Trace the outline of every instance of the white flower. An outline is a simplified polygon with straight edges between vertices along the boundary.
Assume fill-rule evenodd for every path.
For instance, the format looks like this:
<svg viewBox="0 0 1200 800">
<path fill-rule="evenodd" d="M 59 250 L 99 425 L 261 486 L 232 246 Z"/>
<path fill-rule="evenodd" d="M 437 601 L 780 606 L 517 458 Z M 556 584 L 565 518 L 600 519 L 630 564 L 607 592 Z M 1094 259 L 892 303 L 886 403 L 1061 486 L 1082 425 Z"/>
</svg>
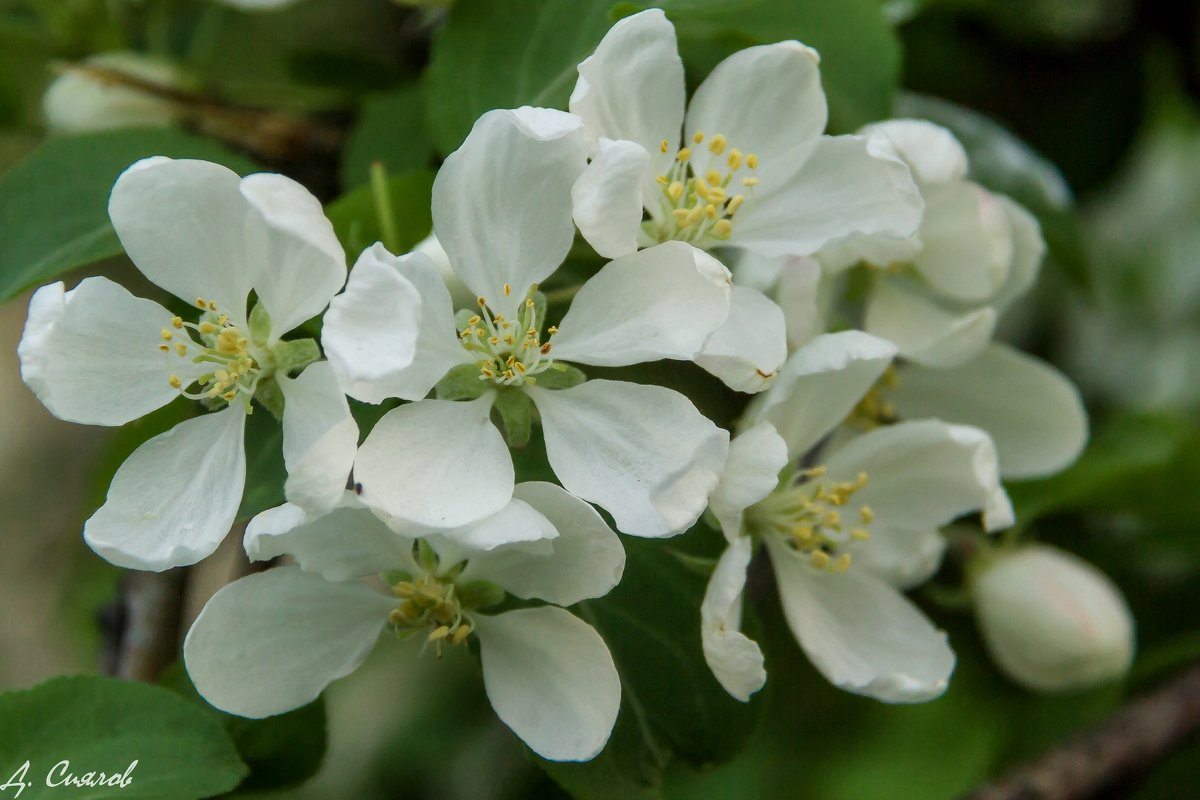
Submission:
<svg viewBox="0 0 1200 800">
<path fill-rule="evenodd" d="M 62 419 L 85 424 L 122 425 L 185 395 L 219 410 L 189 419 L 140 446 L 115 473 L 105 504 L 85 523 L 84 538 L 95 551 L 118 566 L 157 570 L 193 563 L 211 553 L 229 530 L 241 500 L 245 475 L 244 422 L 254 396 L 274 383 L 283 396 L 284 457 L 289 476 L 284 490 L 292 501 L 314 509 L 334 504 L 345 489 L 358 432 L 329 364 L 316 362 L 293 380 L 286 373 L 319 357 L 314 341 L 282 342 L 282 336 L 322 310 L 345 279 L 344 254 L 317 200 L 296 183 L 280 175 L 258 174 L 242 179 L 224 167 L 206 162 L 155 158 L 139 161 L 118 177 L 108 211 L 125 250 L 146 278 L 198 309 L 194 323 L 101 277 L 87 278 L 69 292 L 60 281 L 35 292 L 19 349 L 23 379 L 52 413 Z M 251 289 L 260 301 L 254 313 L 246 314 Z"/>
<path fill-rule="evenodd" d="M 478 302 L 455 318 L 449 293 L 433 262 L 419 253 L 396 258 L 378 246 L 353 269 L 345 292 L 333 300 L 323 328 L 323 344 L 344 389 L 351 397 L 377 403 L 390 396 L 416 401 L 385 414 L 362 445 L 354 468 L 364 502 L 388 518 L 427 526 L 454 527 L 498 511 L 512 495 L 513 469 L 503 436 L 490 421 L 493 408 L 528 421 L 536 406 L 551 467 L 567 490 L 610 511 L 620 531 L 643 536 L 666 536 L 687 528 L 698 518 L 718 477 L 728 438 L 681 394 L 665 388 L 610 380 L 587 380 L 568 364 L 615 367 L 668 358 L 690 360 L 729 313 L 729 272 L 710 255 L 675 241 L 612 261 L 586 282 L 557 326 L 548 326 L 535 288 L 563 262 L 574 238 L 569 189 L 586 162 L 582 122 L 569 114 L 541 109 L 491 111 L 479 119 L 462 147 L 446 160 L 432 189 L 435 233 L 458 277 L 476 294 Z M 467 402 L 423 399 L 448 374 Z M 405 334 L 395 328 L 395 319 L 420 320 L 416 348 L 404 348 Z"/>
<path fill-rule="evenodd" d="M 771 557 L 787 622 L 814 665 L 836 686 L 890 702 L 913 702 L 934 698 L 945 690 L 955 660 L 944 637 L 900 591 L 926 580 L 938 567 L 944 546 L 938 528 L 963 514 L 981 510 L 989 530 L 1011 524 L 1011 508 L 999 483 L 994 449 L 983 431 L 934 421 L 909 422 L 878 429 L 821 455 L 819 467 L 797 468 L 798 459 L 811 451 L 853 407 L 888 365 L 896 350 L 889 343 L 856 331 L 819 336 L 789 359 L 777 383 L 751 406 L 747 429 L 732 441 L 721 481 L 711 498 L 711 508 L 730 543 L 711 579 L 702 608 L 702 637 L 706 658 L 718 679 L 732 696 L 745 701 L 766 679 L 757 645 L 740 632 L 741 598 L 755 544 L 763 544 Z"/>
<path fill-rule="evenodd" d="M 111 83 L 88 71 L 90 67 L 110 70 L 169 89 L 178 87 L 182 81 L 180 70 L 173 62 L 135 52 L 110 52 L 92 56 L 77 67 L 71 67 L 51 83 L 43 97 L 43 112 L 48 129 L 61 133 L 80 133 L 128 127 L 162 127 L 172 125 L 178 119 L 179 109 L 174 102 L 130 86 Z"/>
<path fill-rule="evenodd" d="M 1046 692 L 1080 689 L 1120 678 L 1128 671 L 1134 655 L 1134 620 L 1125 600 L 1109 578 L 1093 566 L 1071 554 L 1045 545 L 1030 545 L 1008 553 L 984 556 L 979 570 L 972 574 L 971 587 L 978 623 L 989 651 L 1001 670 L 1020 685 Z"/>
<path fill-rule="evenodd" d="M 795 41 L 744 49 L 720 63 L 696 91 L 685 115 L 685 83 L 673 26 L 659 9 L 635 14 L 616 23 L 589 58 L 581 63 L 569 109 L 586 121 L 593 143 L 590 164 L 573 189 L 574 217 L 582 234 L 602 256 L 617 258 L 656 243 L 678 239 L 704 249 L 735 245 L 767 256 L 808 255 L 853 232 L 905 236 L 917 229 L 923 203 L 904 163 L 869 138 L 823 136 L 827 113 L 816 52 Z M 785 358 L 782 314 L 759 292 L 744 288 L 735 292 L 729 324 L 706 347 L 698 363 L 738 391 L 762 391 Z"/>
<path fill-rule="evenodd" d="M 861 132 L 885 149 L 893 149 L 910 167 L 925 200 L 924 221 L 913 236 L 855 235 L 824 249 L 819 258 L 827 269 L 835 273 L 860 262 L 872 266 L 876 275 L 865 309 L 864 330 L 896 343 L 903 358 L 932 367 L 960 366 L 980 354 L 990 341 L 1000 312 L 1033 285 L 1046 249 L 1036 219 L 1011 199 L 992 193 L 966 178 L 968 160 L 960 144 L 943 128 L 920 120 L 893 120 L 865 127 Z"/>
<path fill-rule="evenodd" d="M 252 558 L 267 559 L 284 552 L 294 553 L 299 566 L 273 569 L 227 585 L 209 601 L 187 636 L 183 651 L 187 668 L 199 692 L 214 706 L 235 714 L 257 718 L 281 713 L 313 701 L 329 683 L 361 665 L 386 627 L 400 638 L 419 638 L 441 650 L 478 637 L 485 689 L 496 713 L 531 749 L 550 760 L 587 760 L 599 753 L 610 735 L 620 704 L 620 681 L 607 647 L 591 626 L 559 607 L 605 595 L 621 578 L 625 556 L 618 538 L 591 507 L 550 483 L 523 483 L 516 487 L 512 508 L 472 526 L 418 542 L 387 527 L 348 493 L 342 507 L 321 518 L 287 505 L 257 516 L 247 531 L 246 549 Z M 553 604 L 493 613 L 506 594 Z M 357 579 L 384 571 L 392 593 L 382 594 Z M 528 540 L 512 543 L 514 532 Z"/>
</svg>

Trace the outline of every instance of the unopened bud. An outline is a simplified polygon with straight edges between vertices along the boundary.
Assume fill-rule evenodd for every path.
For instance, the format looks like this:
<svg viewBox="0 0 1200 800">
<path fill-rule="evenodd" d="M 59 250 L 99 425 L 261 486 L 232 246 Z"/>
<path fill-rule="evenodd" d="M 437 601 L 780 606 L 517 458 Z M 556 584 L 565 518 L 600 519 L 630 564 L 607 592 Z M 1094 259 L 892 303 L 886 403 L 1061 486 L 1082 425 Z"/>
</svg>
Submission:
<svg viewBox="0 0 1200 800">
<path fill-rule="evenodd" d="M 1092 565 L 1068 553 L 1043 545 L 1033 545 L 999 556 L 976 575 L 971 585 L 978 623 L 990 654 L 1001 670 L 1014 681 L 1030 689 L 1047 692 L 1080 689 L 1119 678 L 1129 669 L 1134 654 L 1134 621 L 1125 600 L 1111 580 Z"/>
<path fill-rule="evenodd" d="M 181 88 L 184 81 L 178 68 L 169 61 L 133 52 L 111 52 L 93 56 L 78 67 L 70 68 L 53 81 L 43 97 L 43 110 L 47 125 L 52 131 L 60 133 L 79 133 L 127 127 L 170 126 L 179 117 L 179 108 L 175 102 L 138 86 L 135 82 L 141 81 L 168 90 Z M 111 71 L 114 77 L 124 75 L 133 80 L 126 85 L 109 79 L 106 71 Z"/>
</svg>

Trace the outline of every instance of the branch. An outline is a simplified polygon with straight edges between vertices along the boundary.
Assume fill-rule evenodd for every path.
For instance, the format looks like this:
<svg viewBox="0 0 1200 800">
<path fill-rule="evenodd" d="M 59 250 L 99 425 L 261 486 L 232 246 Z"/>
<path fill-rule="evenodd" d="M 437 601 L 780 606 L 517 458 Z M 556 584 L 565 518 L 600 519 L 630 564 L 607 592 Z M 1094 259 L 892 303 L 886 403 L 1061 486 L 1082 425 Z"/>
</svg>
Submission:
<svg viewBox="0 0 1200 800">
<path fill-rule="evenodd" d="M 176 568 L 161 573 L 126 571 L 121 578 L 118 598 L 101 613 L 100 624 L 104 640 L 100 661 L 101 672 L 129 680 L 154 681 L 177 656 L 181 630 L 181 619 L 187 574 L 186 569 Z"/>
<path fill-rule="evenodd" d="M 1128 704 L 1099 726 L 1054 749 L 1039 759 L 1016 769 L 994 782 L 964 796 L 961 800 L 1083 800 L 1120 781 L 1146 771 L 1181 746 L 1188 737 L 1200 730 L 1200 664 L 1196 664 L 1154 692 Z"/>
</svg>

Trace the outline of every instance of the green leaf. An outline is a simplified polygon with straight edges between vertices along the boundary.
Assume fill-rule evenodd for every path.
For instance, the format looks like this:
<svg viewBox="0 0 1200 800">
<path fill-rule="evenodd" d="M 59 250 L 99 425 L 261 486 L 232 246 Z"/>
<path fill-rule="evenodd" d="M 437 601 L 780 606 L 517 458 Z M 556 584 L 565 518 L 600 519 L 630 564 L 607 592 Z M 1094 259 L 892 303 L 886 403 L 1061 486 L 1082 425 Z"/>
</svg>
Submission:
<svg viewBox="0 0 1200 800">
<path fill-rule="evenodd" d="M 897 100 L 896 116 L 927 119 L 945 127 L 955 134 L 969 154 L 971 177 L 989 189 L 1010 196 L 1038 217 L 1051 254 L 1077 284 L 1087 286 L 1089 279 L 1087 262 L 1079 220 L 1074 210 L 1074 200 L 1070 188 L 1057 167 L 1002 126 L 980 113 L 941 99 L 906 92 Z"/>
<path fill-rule="evenodd" d="M 427 105 L 428 129 L 437 148 L 445 155 L 458 148 L 477 118 L 488 110 L 529 105 L 564 109 L 577 77 L 576 65 L 589 55 L 609 28 L 611 0 L 513 0 L 499 4 L 490 0 L 459 0 L 450 11 L 447 22 L 434 38 L 431 62 L 422 79 Z"/>
<path fill-rule="evenodd" d="M 585 764 L 542 765 L 550 775 L 577 796 L 585 799 L 617 797 L 626 792 L 635 797 L 654 797 L 661 772 L 674 756 L 695 767 L 706 767 L 730 759 L 746 744 L 759 719 L 760 703 L 743 704 L 730 697 L 712 675 L 702 654 L 699 611 L 707 580 L 685 566 L 658 542 L 626 538 L 627 562 L 622 581 L 608 596 L 579 604 L 579 612 L 605 638 L 622 678 L 623 704 L 618 731 L 596 761 Z"/>
<path fill-rule="evenodd" d="M 296 786 L 316 773 L 324 757 L 327 745 L 327 722 L 323 697 L 290 712 L 262 719 L 249 719 L 225 713 L 209 705 L 196 691 L 181 663 L 176 661 L 159 680 L 162 685 L 190 701 L 222 725 L 235 745 L 241 758 L 250 769 L 250 775 L 238 786 L 239 793 Z"/>
<path fill-rule="evenodd" d="M 379 162 L 392 174 L 429 167 L 434 150 L 424 127 L 425 108 L 420 87 L 414 83 L 392 92 L 372 97 L 364 103 L 344 149 L 341 167 L 341 178 L 344 187 L 351 188 L 367 184 L 372 163 Z"/>
<path fill-rule="evenodd" d="M 243 174 L 255 171 L 255 165 L 213 143 L 175 130 L 145 130 L 137 129 L 50 139 L 0 178 L 0 303 L 29 287 L 52 280 L 67 270 L 122 253 L 120 244 L 107 218 L 108 195 L 118 175 L 135 161 L 151 155 L 203 159 L 223 164 Z"/>
<path fill-rule="evenodd" d="M 0 694 L 0 763 L 6 780 L 28 760 L 30 766 L 22 781 L 30 784 L 21 795 L 23 800 L 53 799 L 68 796 L 82 800 L 149 798 L 181 800 L 211 796 L 234 789 L 248 772 L 229 736 L 209 714 L 164 688 L 97 676 L 58 677 L 30 689 Z M 124 788 L 118 786 L 83 788 L 47 787 L 47 779 L 62 780 L 60 761 L 70 761 L 69 771 L 76 776 L 102 771 L 108 776 L 126 774 L 130 781 Z"/>
<path fill-rule="evenodd" d="M 387 187 L 397 235 L 399 253 L 405 253 L 432 231 L 431 206 L 431 195 L 434 173 L 428 170 L 416 170 L 389 178 Z M 383 238 L 379 214 L 369 183 L 343 195 L 327 206 L 326 213 L 333 224 L 336 234 L 352 260 L 364 250 Z"/>
<path fill-rule="evenodd" d="M 247 416 L 245 437 L 246 459 L 246 480 L 244 492 L 237 516 L 238 521 L 245 521 L 262 511 L 282 504 L 285 500 L 283 490 L 286 474 L 282 452 L 283 437 L 281 423 L 263 408 L 255 408 L 255 412 Z"/>
<path fill-rule="evenodd" d="M 795 39 L 818 50 L 821 57 L 821 75 L 830 110 L 829 128 L 836 132 L 849 132 L 868 122 L 888 116 L 899 77 L 900 49 L 897 38 L 875 0 L 700 0 L 665 0 L 636 4 L 641 7 L 660 6 L 676 24 L 681 51 L 693 82 L 698 82 L 722 60 L 743 47 Z"/>
</svg>

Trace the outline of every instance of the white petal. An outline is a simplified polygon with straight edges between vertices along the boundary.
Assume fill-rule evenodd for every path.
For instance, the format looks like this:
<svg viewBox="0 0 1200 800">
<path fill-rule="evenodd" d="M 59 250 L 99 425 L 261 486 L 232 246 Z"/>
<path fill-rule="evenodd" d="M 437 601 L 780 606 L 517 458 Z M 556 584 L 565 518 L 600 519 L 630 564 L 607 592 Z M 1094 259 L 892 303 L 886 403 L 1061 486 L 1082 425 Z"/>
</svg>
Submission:
<svg viewBox="0 0 1200 800">
<path fill-rule="evenodd" d="M 1075 461 L 1088 439 L 1088 415 L 1077 390 L 1067 378 L 1048 364 L 1002 344 L 993 344 L 974 360 L 958 368 L 944 370 L 908 365 L 900 370 L 900 385 L 889 395 L 899 414 L 905 418 L 933 417 L 982 428 L 993 437 L 999 456 L 1001 473 L 1010 478 L 1032 478 L 1055 473 Z"/>
<path fill-rule="evenodd" d="M 606 258 L 617 258 L 636 252 L 643 213 L 642 187 L 650 168 L 651 154 L 641 145 L 631 141 L 600 138 L 597 152 L 572 189 L 573 217 L 581 233 L 598 254 Z"/>
<path fill-rule="evenodd" d="M 570 99 L 569 110 L 584 119 L 591 137 L 628 140 L 640 145 L 653 156 L 653 167 L 647 178 L 646 190 L 654 192 L 653 176 L 664 173 L 670 165 L 679 142 L 684 113 L 685 89 L 683 64 L 678 54 L 674 28 L 660 9 L 652 9 L 618 20 L 603 38 L 592 55 L 578 65 L 579 77 Z M 660 144 L 665 139 L 669 144 L 667 153 L 661 153 Z"/>
<path fill-rule="evenodd" d="M 967 156 L 962 146 L 950 131 L 929 121 L 913 119 L 894 119 L 866 126 L 859 133 L 863 135 L 881 135 L 887 138 L 899 155 L 909 166 L 915 179 L 922 184 L 942 183 L 965 178 L 968 167 Z"/>
<path fill-rule="evenodd" d="M 190 304 L 202 296 L 238 322 L 245 322 L 247 296 L 261 269 L 274 265 L 259 264 L 248 231 L 253 210 L 240 192 L 240 177 L 225 167 L 210 162 L 153 157 L 135 163 L 119 176 L 110 195 L 108 214 L 126 252 L 141 272 L 156 284 Z"/>
<path fill-rule="evenodd" d="M 987 435 L 978 429 L 931 420 L 901 423 L 873 430 L 848 442 L 826 460 L 829 481 L 853 481 L 859 473 L 866 472 L 870 482 L 853 496 L 852 505 L 868 505 L 874 512 L 870 541 L 854 543 L 855 567 L 861 562 L 897 586 L 908 587 L 927 579 L 940 563 L 941 548 L 935 541 L 937 529 L 962 515 L 982 511 L 989 530 L 1012 524 L 1012 511 L 999 480 L 995 449 Z"/>
<path fill-rule="evenodd" d="M 625 553 L 618 537 L 592 507 L 555 485 L 542 482 L 528 482 L 517 485 L 514 496 L 542 514 L 558 534 L 549 543 L 551 550 L 544 554 L 529 551 L 519 545 L 500 548 L 472 557 L 462 580 L 484 579 L 496 583 L 512 594 L 525 599 L 535 598 L 565 606 L 607 594 L 620 580 L 625 565 Z"/>
<path fill-rule="evenodd" d="M 245 457 L 243 439 L 245 413 L 239 403 L 222 411 L 187 420 L 141 444 L 118 469 L 110 485 L 105 503 L 84 525 L 84 538 L 90 547 L 109 562 L 126 568 L 160 571 L 176 566 L 191 565 L 211 554 L 228 533 L 240 504 L 245 482 Z"/>
<path fill-rule="evenodd" d="M 1005 210 L 994 195 L 971 182 L 958 182 L 925 189 L 926 211 L 920 235 L 923 246 L 912 262 L 917 272 L 939 291 L 955 299 L 966 301 L 982 301 L 994 293 L 1007 281 L 1013 252 L 1013 240 Z"/>
<path fill-rule="evenodd" d="M 499 512 L 511 499 L 514 480 L 513 464 L 503 437 L 490 420 L 492 394 L 469 402 L 425 400 L 395 408 L 380 419 L 360 448 L 355 465 L 355 478 L 362 486 L 361 501 L 385 517 L 431 527 L 456 528 Z"/>
<path fill-rule="evenodd" d="M 637 536 L 666 537 L 690 527 L 705 509 L 708 496 L 718 481 L 728 444 L 727 434 L 698 412 L 689 399 L 675 391 L 660 387 L 605 380 L 592 380 L 567 390 L 529 390 L 541 416 L 549 462 L 563 486 L 571 493 L 599 505 L 613 515 L 618 530 Z"/>
<path fill-rule="evenodd" d="M 993 195 L 1006 214 L 1012 236 L 1013 252 L 1007 281 L 989 303 L 1002 311 L 1014 300 L 1027 292 L 1035 283 L 1046 252 L 1046 246 L 1038 220 L 1024 208 L 1005 196 Z"/>
<path fill-rule="evenodd" d="M 853 234 L 863 234 L 906 237 L 914 233 L 921 221 L 924 204 L 905 164 L 875 140 L 852 136 L 821 137 L 807 147 L 807 157 L 795 172 L 770 181 L 766 180 L 768 165 L 762 165 L 763 182 L 747 198 L 733 229 L 731 243 L 767 255 L 811 255 L 829 244 Z"/>
<path fill-rule="evenodd" d="M 259 249 L 256 254 L 262 261 L 254 287 L 271 320 L 272 339 L 276 339 L 322 311 L 346 280 L 346 256 L 319 201 L 300 184 L 282 175 L 265 173 L 247 176 L 240 183 L 241 193 L 255 211 L 247 232 Z"/>
<path fill-rule="evenodd" d="M 813 569 L 802 556 L 772 539 L 768 540 L 785 616 L 801 647 L 823 675 L 838 687 L 887 702 L 918 702 L 932 699 L 944 693 L 956 661 L 943 632 L 937 629 L 907 598 L 866 570 L 853 567 L 843 575 Z"/>
<path fill-rule="evenodd" d="M 896 351 L 891 343 L 858 331 L 844 331 L 818 337 L 792 355 L 781 369 L 773 385 L 755 398 L 745 417 L 749 424 L 760 421 L 770 421 L 785 441 L 792 456 L 798 456 L 808 451 L 847 416 L 889 365 Z"/>
<path fill-rule="evenodd" d="M 490 111 L 478 119 L 463 145 L 446 159 L 433 185 L 432 210 L 435 231 L 457 274 L 475 294 L 486 298 L 493 310 L 512 318 L 516 307 L 532 284 L 539 283 L 554 271 L 567 255 L 575 234 L 571 214 L 571 187 L 586 165 L 586 137 L 581 120 L 564 113 L 542 109 Z M 510 285 L 511 294 L 506 296 L 502 287 Z"/>
<path fill-rule="evenodd" d="M 514 498 L 497 513 L 463 527 L 444 532 L 445 539 L 471 551 L 490 551 L 502 546 L 516 543 L 527 544 L 532 542 L 541 543 L 556 539 L 558 532 L 550 520 L 514 493 Z"/>
<path fill-rule="evenodd" d="M 867 332 L 895 343 L 901 355 L 912 361 L 930 366 L 951 367 L 958 366 L 978 356 L 990 343 L 998 315 L 992 307 L 984 306 L 961 312 L 947 310 L 922 293 L 920 287 L 910 284 L 905 285 L 881 275 L 876 281 L 866 307 L 864 325 Z"/>
<path fill-rule="evenodd" d="M 283 452 L 287 475 L 284 489 L 288 501 L 311 511 L 327 510 L 337 504 L 344 493 L 357 450 L 358 428 L 329 362 L 322 361 L 309 365 L 295 380 L 281 374 L 276 377 L 285 400 L 283 419 Z"/>
<path fill-rule="evenodd" d="M 247 527 L 243 545 L 251 561 L 264 561 L 287 554 L 293 557 L 302 570 L 318 574 L 330 581 L 346 581 L 395 569 L 403 569 L 415 574 L 418 568 L 412 556 L 412 539 L 392 531 L 386 524 L 362 505 L 353 492 L 345 492 L 338 507 L 327 513 L 309 514 L 299 507 L 289 503 L 262 512 L 254 517 Z"/>
<path fill-rule="evenodd" d="M 770 423 L 762 422 L 733 438 L 730 444 L 722 475 L 709 500 L 710 507 L 719 522 L 728 541 L 735 541 L 741 534 L 742 519 L 744 510 L 769 495 L 778 485 L 780 472 L 788 463 L 787 445 Z"/>
<path fill-rule="evenodd" d="M 699 351 L 710 334 L 721 325 L 729 313 L 731 289 L 729 271 L 709 255 L 683 242 L 668 242 L 610 262 L 584 284 L 560 324 L 553 342 L 554 358 L 600 366 L 621 366 L 666 358 L 690 360 Z"/>
<path fill-rule="evenodd" d="M 621 688 L 618 673 L 602 637 L 589 625 L 561 608 L 549 606 L 512 611 L 492 617 L 476 617 L 483 675 L 487 695 L 499 718 L 541 757 L 557 761 L 590 760 L 602 750 L 615 723 L 620 703 Z"/>
<path fill-rule="evenodd" d="M 824 131 L 827 115 L 827 107 L 820 80 L 819 59 L 817 52 L 795 41 L 784 42 L 741 49 L 717 65 L 696 91 L 688 108 L 685 141 L 690 144 L 693 136 L 700 131 L 710 138 L 718 134 L 726 136 L 730 147 L 758 157 L 764 187 L 775 176 L 786 177 L 794 172 L 804 147 Z M 713 154 L 703 143 L 692 150 L 701 175 L 712 166 L 724 167 L 723 154 Z"/>
<path fill-rule="evenodd" d="M 333 299 L 323 321 L 322 344 L 343 388 L 352 398 L 377 404 L 392 396 L 412 400 L 422 399 L 451 367 L 468 360 L 466 351 L 459 345 L 448 292 L 431 260 L 417 252 L 396 258 L 379 243 L 363 252 L 350 275 L 345 291 Z"/>
<path fill-rule="evenodd" d="M 357 583 L 334 583 L 292 567 L 283 567 L 245 577 L 221 589 L 210 599 L 190 630 L 184 644 L 184 659 L 190 677 L 200 695 L 217 708 L 243 717 L 260 718 L 286 712 L 314 701 L 329 683 L 354 671 L 372 650 L 396 601 Z"/>
<path fill-rule="evenodd" d="M 780 307 L 760 292 L 741 286 L 732 286 L 729 315 L 722 326 L 709 335 L 695 360 L 698 365 L 721 380 L 730 388 L 740 392 L 754 393 L 763 391 L 770 385 L 787 356 L 786 320 Z"/>
<path fill-rule="evenodd" d="M 774 296 L 785 315 L 788 347 L 794 350 L 799 349 L 827 329 L 827 307 L 832 299 L 831 284 L 822 281 L 823 272 L 819 261 L 808 257 L 792 257 L 787 259 L 786 267 L 780 277 Z"/>
<path fill-rule="evenodd" d="M 31 298 L 28 318 L 18 349 L 23 380 L 51 412 L 60 419 L 85 424 L 120 425 L 140 417 L 170 402 L 180 393 L 169 385 L 168 376 L 174 373 L 183 378 L 195 378 L 197 371 L 191 361 L 160 352 L 162 330 L 170 327 L 171 313 L 156 303 L 132 295 L 122 287 L 102 277 L 90 277 L 66 293 L 62 281 L 41 287 Z"/>
<path fill-rule="evenodd" d="M 701 628 L 703 651 L 707 662 L 714 675 L 730 695 L 743 702 L 748 702 L 752 694 L 761 689 L 766 680 L 762 654 L 757 644 L 740 632 L 744 588 L 752 551 L 752 541 L 747 537 L 738 537 L 732 541 L 722 555 L 709 581 L 701 608 Z"/>
</svg>

